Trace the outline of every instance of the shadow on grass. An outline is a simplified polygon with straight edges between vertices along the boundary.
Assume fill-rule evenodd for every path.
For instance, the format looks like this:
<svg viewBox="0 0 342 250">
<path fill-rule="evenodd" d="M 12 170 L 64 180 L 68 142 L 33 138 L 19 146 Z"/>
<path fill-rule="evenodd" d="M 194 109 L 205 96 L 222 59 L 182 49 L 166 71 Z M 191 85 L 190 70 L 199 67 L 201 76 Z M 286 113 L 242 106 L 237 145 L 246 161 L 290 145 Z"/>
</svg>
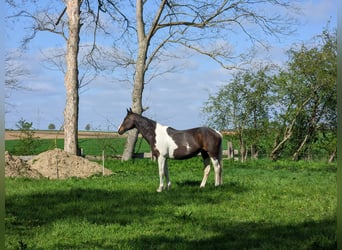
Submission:
<svg viewBox="0 0 342 250">
<path fill-rule="evenodd" d="M 335 220 L 324 220 L 319 222 L 308 222 L 296 225 L 282 226 L 262 224 L 252 223 L 237 223 L 229 225 L 221 225 L 214 228 L 209 228 L 213 225 L 208 225 L 208 231 L 214 230 L 217 234 L 217 236 L 197 241 L 189 240 L 185 238 L 179 237 L 160 235 L 145 237 L 130 242 L 130 246 L 134 249 L 332 249 L 337 249 L 334 231 Z"/>
<path fill-rule="evenodd" d="M 124 226 L 134 223 L 150 223 L 150 219 L 154 218 L 157 206 L 160 210 L 173 208 L 169 200 L 178 200 L 179 204 L 184 203 L 190 200 L 197 205 L 208 204 L 216 204 L 212 193 L 213 189 L 217 196 L 228 191 L 238 193 L 244 192 L 249 189 L 237 183 L 228 183 L 218 189 L 213 187 L 207 188 L 203 191 L 191 192 L 199 189 L 198 182 L 188 181 L 178 183 L 179 187 L 172 191 L 160 194 L 135 190 L 112 190 L 108 191 L 98 188 L 89 188 L 75 187 L 65 190 L 49 191 L 27 195 L 21 195 L 11 196 L 6 199 L 7 226 L 9 226 L 9 233 L 18 233 L 23 234 L 27 231 L 33 230 L 55 222 L 59 220 L 74 219 L 86 220 L 97 225 L 117 224 Z M 316 222 L 308 222 L 296 225 L 281 225 L 232 222 L 228 219 L 223 221 L 217 220 L 199 220 L 180 223 L 189 223 L 190 227 L 200 227 L 214 235 L 207 239 L 199 240 L 191 240 L 186 237 L 166 229 L 163 224 L 162 230 L 150 229 L 157 231 L 151 235 L 147 235 L 142 231 L 132 240 L 118 240 L 117 248 L 143 249 L 244 249 L 248 248 L 283 249 L 302 249 L 336 249 L 334 236 L 335 228 L 335 223 L 333 219 Z M 117 247 L 107 247 L 107 243 L 90 239 L 83 247 L 62 242 L 55 248 L 65 248 L 72 249 L 76 247 L 89 248 L 112 249 Z M 161 210 L 157 216 L 171 216 Z"/>
<path fill-rule="evenodd" d="M 202 191 L 205 192 L 206 190 L 209 191 L 215 190 L 223 192 L 236 193 L 240 193 L 247 192 L 251 189 L 247 187 L 240 184 L 239 182 L 231 181 L 220 186 L 215 187 L 212 183 L 207 183 L 205 187 L 204 188 L 200 188 L 200 181 L 189 180 L 186 180 L 182 181 L 176 181 L 176 185 L 181 189 L 190 189 L 194 192 L 198 191 Z"/>
<path fill-rule="evenodd" d="M 7 215 L 17 217 L 17 223 L 31 227 L 44 225 L 61 219 L 76 218 L 85 218 L 90 222 L 100 224 L 117 223 L 121 225 L 126 225 L 141 215 L 148 214 L 157 201 L 150 196 L 139 192 L 107 191 L 100 189 L 73 188 L 67 191 L 60 191 L 34 194 L 26 196 L 19 196 L 11 197 L 6 199 L 6 211 Z"/>
<path fill-rule="evenodd" d="M 176 184 L 181 187 L 199 187 L 200 185 L 200 181 L 189 180 L 186 180 L 182 181 L 176 181 Z"/>
<path fill-rule="evenodd" d="M 187 181 L 179 183 L 169 191 L 165 191 L 159 195 L 156 191 L 111 190 L 108 191 L 104 189 L 75 187 L 64 190 L 39 192 L 28 195 L 19 195 L 11 196 L 6 198 L 6 211 L 7 217 L 15 218 L 15 224 L 18 225 L 32 227 L 45 225 L 61 219 L 76 218 L 84 218 L 93 223 L 100 224 L 117 223 L 121 225 L 126 225 L 137 220 L 140 220 L 153 215 L 155 208 L 164 206 L 168 207 L 177 205 L 178 203 L 185 204 L 190 201 L 199 205 L 204 204 L 214 204 L 222 201 L 222 199 L 217 197 L 224 193 L 233 192 L 240 193 L 248 190 L 243 187 L 233 183 L 219 187 L 215 187 L 211 185 L 201 189 L 196 181 Z"/>
</svg>

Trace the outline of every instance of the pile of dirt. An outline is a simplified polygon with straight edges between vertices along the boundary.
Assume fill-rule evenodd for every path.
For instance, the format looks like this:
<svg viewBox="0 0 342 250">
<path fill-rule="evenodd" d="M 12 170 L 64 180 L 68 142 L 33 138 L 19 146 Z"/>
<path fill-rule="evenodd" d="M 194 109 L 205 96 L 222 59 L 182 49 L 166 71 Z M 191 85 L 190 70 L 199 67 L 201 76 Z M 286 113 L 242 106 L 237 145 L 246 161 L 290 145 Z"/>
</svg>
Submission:
<svg viewBox="0 0 342 250">
<path fill-rule="evenodd" d="M 34 157 L 30 160 L 26 162 L 19 159 L 22 166 L 21 168 L 27 168 L 40 174 L 40 176 L 24 176 L 26 177 L 31 177 L 35 178 L 44 177 L 51 179 L 65 179 L 70 177 L 74 177 L 85 178 L 103 172 L 102 166 L 94 162 L 92 162 L 84 158 L 69 154 L 61 149 L 54 149 L 42 153 Z M 110 175 L 112 172 L 104 167 L 104 175 Z M 7 167 L 7 159 L 6 161 L 6 169 Z M 16 175 L 18 176 L 22 176 L 24 175 Z"/>
<path fill-rule="evenodd" d="M 8 177 L 19 177 L 17 176 L 32 178 L 39 178 L 44 177 L 36 170 L 31 168 L 29 164 L 28 164 L 23 160 L 18 157 L 14 156 L 13 156 L 7 151 L 5 151 L 5 176 Z"/>
</svg>

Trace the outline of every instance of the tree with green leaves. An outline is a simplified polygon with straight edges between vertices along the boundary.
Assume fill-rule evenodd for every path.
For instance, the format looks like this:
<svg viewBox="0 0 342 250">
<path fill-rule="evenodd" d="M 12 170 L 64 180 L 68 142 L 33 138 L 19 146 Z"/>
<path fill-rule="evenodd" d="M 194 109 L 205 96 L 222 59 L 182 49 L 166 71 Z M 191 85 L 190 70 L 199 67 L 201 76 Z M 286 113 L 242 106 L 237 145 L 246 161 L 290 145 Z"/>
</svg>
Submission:
<svg viewBox="0 0 342 250">
<path fill-rule="evenodd" d="M 235 131 L 240 145 L 240 152 L 242 161 L 246 159 L 247 143 L 250 147 L 254 158 L 256 157 L 260 148 L 261 141 L 266 135 L 269 122 L 269 112 L 272 102 L 272 95 L 268 92 L 270 91 L 271 79 L 270 75 L 271 67 L 261 67 L 257 72 L 249 71 L 242 71 L 236 74 L 231 82 L 225 85 L 214 95 L 210 95 L 203 108 L 203 112 L 207 115 L 207 124 L 220 130 L 224 130 L 231 129 Z"/>
<path fill-rule="evenodd" d="M 231 81 L 220 89 L 215 95 L 210 95 L 208 100 L 204 105 L 203 111 L 207 116 L 207 124 L 221 130 L 233 129 L 238 137 L 242 158 L 244 154 L 246 144 L 252 145 L 256 153 L 262 144 L 264 151 L 268 151 L 271 159 L 276 160 L 283 155 L 290 156 L 294 160 L 304 159 L 310 151 L 322 150 L 323 145 L 330 155 L 329 159 L 333 159 L 336 153 L 336 132 L 337 128 L 336 109 L 336 83 L 337 69 L 336 64 L 337 48 L 336 32 L 325 29 L 322 34 L 314 38 L 315 43 L 310 46 L 303 44 L 299 47 L 295 47 L 288 51 L 289 59 L 282 69 L 275 71 L 273 67 L 266 67 L 256 72 L 250 71 L 237 73 Z"/>
<path fill-rule="evenodd" d="M 274 142 L 274 146 L 270 155 L 273 160 L 277 159 L 283 150 L 287 151 L 292 155 L 292 159 L 297 160 L 303 158 L 306 154 L 311 144 L 315 142 L 319 134 L 325 131 L 336 132 L 337 123 L 336 120 L 336 85 L 337 69 L 336 65 L 337 59 L 337 45 L 336 32 L 331 32 L 326 29 L 322 34 L 316 37 L 317 44 L 311 47 L 303 44 L 300 48 L 291 49 L 289 52 L 289 60 L 286 68 L 275 77 L 276 89 L 279 110 L 281 111 L 277 117 L 279 128 L 278 134 Z"/>
<path fill-rule="evenodd" d="M 18 147 L 15 148 L 15 154 L 20 155 L 30 155 L 34 153 L 35 152 L 35 148 L 39 145 L 39 138 L 35 136 L 35 133 L 33 127 L 33 123 L 27 121 L 22 118 L 15 124 L 17 128 L 20 132 L 19 143 Z"/>
<path fill-rule="evenodd" d="M 51 130 L 55 130 L 56 128 L 55 124 L 53 123 L 51 123 L 48 125 L 48 129 Z"/>
<path fill-rule="evenodd" d="M 90 131 L 91 129 L 91 125 L 89 124 L 88 123 L 85 127 L 86 132 L 87 131 Z"/>
</svg>

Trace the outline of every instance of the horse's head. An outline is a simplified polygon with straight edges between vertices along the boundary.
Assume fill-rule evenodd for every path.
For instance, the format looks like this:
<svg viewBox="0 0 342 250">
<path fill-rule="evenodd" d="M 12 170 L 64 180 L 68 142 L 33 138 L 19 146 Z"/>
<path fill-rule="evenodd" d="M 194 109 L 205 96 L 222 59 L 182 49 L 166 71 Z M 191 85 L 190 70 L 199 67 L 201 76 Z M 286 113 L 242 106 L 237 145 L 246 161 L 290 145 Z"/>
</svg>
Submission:
<svg viewBox="0 0 342 250">
<path fill-rule="evenodd" d="M 127 108 L 127 114 L 120 126 L 118 130 L 118 133 L 121 135 L 125 132 L 131 129 L 135 128 L 134 117 L 135 114 L 133 112 L 130 107 L 129 111 Z"/>
</svg>

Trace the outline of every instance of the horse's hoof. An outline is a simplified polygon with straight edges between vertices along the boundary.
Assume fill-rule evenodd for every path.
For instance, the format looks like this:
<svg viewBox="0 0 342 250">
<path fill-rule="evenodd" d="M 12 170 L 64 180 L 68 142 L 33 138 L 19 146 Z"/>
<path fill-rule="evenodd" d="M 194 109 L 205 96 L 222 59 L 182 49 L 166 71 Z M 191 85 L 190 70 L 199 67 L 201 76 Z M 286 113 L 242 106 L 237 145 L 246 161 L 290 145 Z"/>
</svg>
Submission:
<svg viewBox="0 0 342 250">
<path fill-rule="evenodd" d="M 156 191 L 159 193 L 163 191 L 163 188 L 161 187 L 159 187 Z"/>
</svg>

